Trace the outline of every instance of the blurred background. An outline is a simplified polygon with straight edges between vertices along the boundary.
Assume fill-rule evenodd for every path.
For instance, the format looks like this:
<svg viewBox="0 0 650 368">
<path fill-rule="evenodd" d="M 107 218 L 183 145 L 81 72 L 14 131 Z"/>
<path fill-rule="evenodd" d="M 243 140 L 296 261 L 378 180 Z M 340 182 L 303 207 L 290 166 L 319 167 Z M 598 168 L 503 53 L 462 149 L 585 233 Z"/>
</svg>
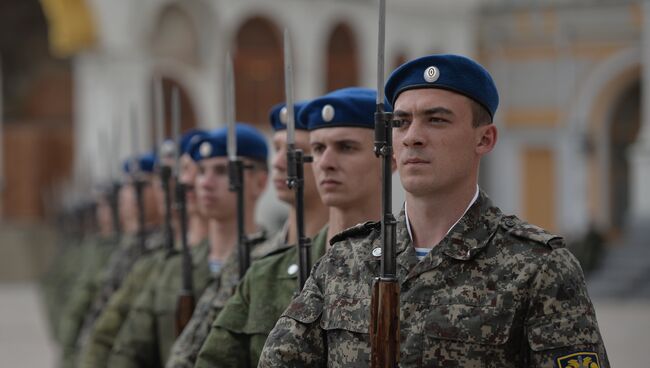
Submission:
<svg viewBox="0 0 650 368">
<path fill-rule="evenodd" d="M 113 180 L 122 161 L 136 150 L 143 152 L 153 147 L 154 80 L 161 79 L 166 100 L 174 86 L 181 91 L 182 129 L 218 127 L 224 123 L 223 75 L 226 52 L 233 53 L 238 121 L 250 122 L 269 134 L 268 108 L 284 100 L 282 31 L 287 28 L 293 44 L 296 98 L 312 98 L 333 89 L 353 85 L 376 87 L 377 0 L 0 0 L 0 366 L 53 367 L 58 352 L 47 326 L 39 284 L 59 250 L 56 214 L 90 195 L 94 186 Z M 646 94 L 650 81 L 650 2 L 625 0 L 387 0 L 386 73 L 409 59 L 432 53 L 461 53 L 477 59 L 493 74 L 502 98 L 495 120 L 500 132 L 498 147 L 483 163 L 480 185 L 502 209 L 564 236 L 583 267 L 613 366 L 647 367 L 646 351 L 650 346 L 650 265 L 650 196 L 645 191 L 650 179 L 650 94 Z M 286 211 L 269 191 L 257 216 L 270 229 L 281 223 Z M 400 208 L 402 197 L 397 177 L 394 208 Z M 171 133 L 169 112 L 165 116 L 166 137 Z M 130 127 L 130 119 L 137 121 L 137 135 Z"/>
</svg>

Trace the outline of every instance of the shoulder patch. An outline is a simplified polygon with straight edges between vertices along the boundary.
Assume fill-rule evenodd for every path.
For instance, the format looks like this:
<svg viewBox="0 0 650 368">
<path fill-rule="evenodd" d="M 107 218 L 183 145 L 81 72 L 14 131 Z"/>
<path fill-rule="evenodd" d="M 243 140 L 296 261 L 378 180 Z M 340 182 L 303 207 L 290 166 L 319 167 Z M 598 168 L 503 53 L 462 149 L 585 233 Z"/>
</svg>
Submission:
<svg viewBox="0 0 650 368">
<path fill-rule="evenodd" d="M 538 226 L 530 224 L 521 220 L 513 215 L 508 216 L 504 216 L 501 221 L 501 226 L 510 234 L 517 237 L 532 240 L 532 241 L 546 245 L 553 249 L 556 249 L 565 247 L 564 239 L 560 236 L 551 233 Z"/>
<path fill-rule="evenodd" d="M 600 368 L 600 364 L 597 353 L 591 352 L 579 352 L 557 358 L 557 367 L 562 368 Z"/>
<path fill-rule="evenodd" d="M 356 237 L 365 236 L 371 233 L 373 229 L 381 229 L 381 222 L 368 221 L 368 222 L 358 224 L 339 233 L 333 236 L 330 240 L 330 245 L 333 245 L 338 242 L 346 239 L 352 237 Z"/>
</svg>

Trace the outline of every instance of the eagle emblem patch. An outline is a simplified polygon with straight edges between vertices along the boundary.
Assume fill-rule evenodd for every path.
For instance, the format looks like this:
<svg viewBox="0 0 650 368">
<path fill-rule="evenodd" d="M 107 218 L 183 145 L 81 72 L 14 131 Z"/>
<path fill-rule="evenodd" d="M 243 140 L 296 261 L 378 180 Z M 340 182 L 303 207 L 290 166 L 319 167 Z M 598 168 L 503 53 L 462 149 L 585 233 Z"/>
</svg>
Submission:
<svg viewBox="0 0 650 368">
<path fill-rule="evenodd" d="M 597 354 L 592 352 L 579 352 L 557 358 L 557 366 L 560 368 L 600 368 L 600 366 Z"/>
</svg>

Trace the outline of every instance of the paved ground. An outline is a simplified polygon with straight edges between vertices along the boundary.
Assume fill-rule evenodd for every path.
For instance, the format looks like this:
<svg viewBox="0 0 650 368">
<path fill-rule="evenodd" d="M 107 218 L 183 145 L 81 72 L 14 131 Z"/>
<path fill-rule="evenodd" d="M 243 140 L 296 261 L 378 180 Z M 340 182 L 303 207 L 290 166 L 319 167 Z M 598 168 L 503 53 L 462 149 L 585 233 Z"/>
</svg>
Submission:
<svg viewBox="0 0 650 368">
<path fill-rule="evenodd" d="M 28 283 L 0 284 L 0 367 L 34 368 L 54 368 L 57 354 L 56 349 L 48 334 L 36 287 Z M 596 300 L 595 305 L 601 329 L 608 351 L 612 367 L 639 368 L 646 368 L 650 366 L 650 300 L 629 301 L 605 300 Z"/>
</svg>

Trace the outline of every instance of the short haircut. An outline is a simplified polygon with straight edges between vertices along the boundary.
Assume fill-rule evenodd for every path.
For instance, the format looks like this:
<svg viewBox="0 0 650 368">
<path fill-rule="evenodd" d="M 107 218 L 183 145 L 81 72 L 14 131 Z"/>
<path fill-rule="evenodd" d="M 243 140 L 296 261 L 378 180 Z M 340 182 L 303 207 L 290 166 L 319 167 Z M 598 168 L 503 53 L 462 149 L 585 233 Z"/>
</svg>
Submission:
<svg viewBox="0 0 650 368">
<path fill-rule="evenodd" d="M 470 99 L 471 108 L 472 112 L 472 124 L 474 128 L 485 125 L 492 124 L 492 118 L 490 114 L 487 109 L 480 104 L 475 101 Z"/>
</svg>

